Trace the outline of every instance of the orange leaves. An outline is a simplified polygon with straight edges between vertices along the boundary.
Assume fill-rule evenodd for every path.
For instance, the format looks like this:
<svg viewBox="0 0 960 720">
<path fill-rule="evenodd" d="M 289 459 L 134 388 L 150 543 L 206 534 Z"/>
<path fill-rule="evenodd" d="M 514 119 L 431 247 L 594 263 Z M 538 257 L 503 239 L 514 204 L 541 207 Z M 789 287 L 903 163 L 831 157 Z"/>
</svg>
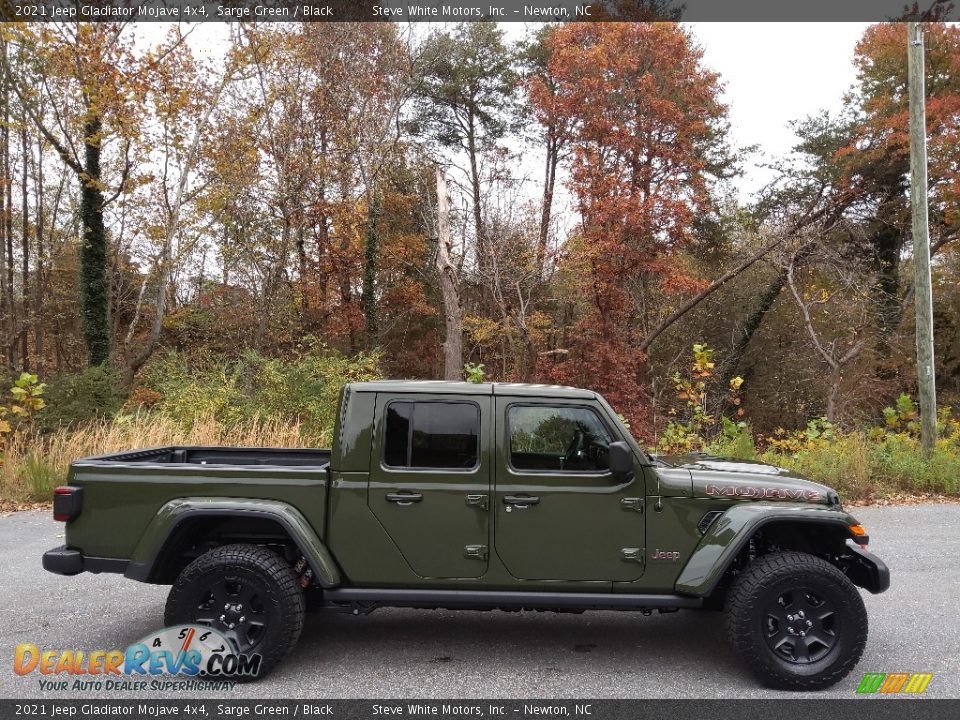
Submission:
<svg viewBox="0 0 960 720">
<path fill-rule="evenodd" d="M 439 314 L 437 308 L 428 300 L 423 283 L 404 278 L 385 290 L 381 302 L 382 311 L 386 314 L 407 315 L 413 322 L 422 322 L 427 318 L 435 317 Z"/>
<path fill-rule="evenodd" d="M 906 30 L 902 23 L 882 23 L 869 27 L 856 47 L 854 62 L 857 69 L 857 85 L 847 100 L 857 115 L 850 142 L 836 153 L 845 181 L 854 188 L 868 189 L 871 181 L 876 183 L 903 173 L 909 161 Z M 960 199 L 960 142 L 960 27 L 943 23 L 924 23 L 927 94 L 926 104 L 931 202 L 941 204 L 941 211 L 948 215 Z"/>
<path fill-rule="evenodd" d="M 621 268 L 630 272 L 654 269 L 654 259 L 685 243 L 692 235 L 695 216 L 709 206 L 707 169 L 709 154 L 723 144 L 723 133 L 717 131 L 726 109 L 718 100 L 720 87 L 717 76 L 700 66 L 700 53 L 678 25 L 652 23 L 567 24 L 551 33 L 549 71 L 556 85 L 556 94 L 545 93 L 543 85 L 530 87 L 531 101 L 542 116 L 563 118 L 572 147 L 572 185 L 594 249 L 601 254 L 615 252 L 623 258 Z"/>
<path fill-rule="evenodd" d="M 715 172 L 722 172 L 732 165 L 726 143 L 724 106 L 719 99 L 721 88 L 718 76 L 702 67 L 701 54 L 680 25 L 665 23 L 572 23 L 554 28 L 547 42 L 550 52 L 546 71 L 527 88 L 539 122 L 560 129 L 569 152 L 570 183 L 582 221 L 582 239 L 568 244 L 569 258 L 565 265 L 575 273 L 589 308 L 571 344 L 576 352 L 568 360 L 549 369 L 551 376 L 598 388 L 640 428 L 644 355 L 638 351 L 641 305 L 656 304 L 646 293 L 695 293 L 704 287 L 677 258 L 677 251 L 694 238 L 696 218 L 712 209 L 711 186 Z"/>
</svg>

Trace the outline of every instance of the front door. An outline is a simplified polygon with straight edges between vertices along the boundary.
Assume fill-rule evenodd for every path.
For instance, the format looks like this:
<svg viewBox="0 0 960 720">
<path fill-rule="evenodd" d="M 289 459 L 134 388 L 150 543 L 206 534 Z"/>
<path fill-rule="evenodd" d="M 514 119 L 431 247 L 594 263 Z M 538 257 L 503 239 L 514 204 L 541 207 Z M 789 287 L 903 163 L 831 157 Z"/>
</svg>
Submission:
<svg viewBox="0 0 960 720">
<path fill-rule="evenodd" d="M 488 565 L 490 473 L 489 396 L 477 395 L 468 400 L 446 400 L 443 396 L 378 394 L 368 494 L 368 505 L 415 573 L 426 578 L 474 578 L 483 575 Z"/>
<path fill-rule="evenodd" d="M 610 581 L 632 581 L 642 576 L 644 551 L 643 476 L 639 471 L 629 478 L 616 478 L 607 467 L 607 449 L 611 440 L 619 440 L 613 424 L 604 418 L 603 409 L 590 403 L 552 400 L 545 404 L 497 396 L 497 418 L 507 418 L 498 438 L 497 477 L 493 504 L 495 516 L 495 546 L 498 557 L 514 577 L 527 580 Z"/>
</svg>

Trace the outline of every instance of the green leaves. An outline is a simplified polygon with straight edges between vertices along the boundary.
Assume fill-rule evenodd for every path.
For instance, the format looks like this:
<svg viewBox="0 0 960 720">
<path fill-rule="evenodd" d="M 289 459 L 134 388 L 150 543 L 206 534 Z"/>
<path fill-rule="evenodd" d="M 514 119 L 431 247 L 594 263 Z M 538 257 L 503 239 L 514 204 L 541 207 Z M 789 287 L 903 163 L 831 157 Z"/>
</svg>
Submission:
<svg viewBox="0 0 960 720">
<path fill-rule="evenodd" d="M 916 404 L 910 396 L 904 393 L 898 396 L 893 407 L 886 407 L 882 410 L 886 427 L 892 430 L 915 430 L 919 427 L 916 422 L 917 417 Z"/>
<path fill-rule="evenodd" d="M 474 383 L 483 383 L 486 379 L 486 375 L 483 364 L 466 363 L 464 366 L 464 374 L 465 372 L 467 382 Z"/>
<path fill-rule="evenodd" d="M 459 23 L 452 31 L 436 33 L 426 40 L 419 58 L 423 74 L 418 102 L 416 124 L 428 130 L 440 145 L 465 149 L 473 152 L 477 149 L 488 149 L 507 133 L 510 123 L 509 114 L 504 112 L 511 105 L 517 82 L 514 53 L 504 40 L 502 30 L 494 23 L 468 23 Z"/>
<path fill-rule="evenodd" d="M 137 398 L 151 396 L 150 409 L 191 427 L 198 419 L 211 418 L 228 427 L 259 419 L 301 424 L 305 435 L 316 446 L 327 446 L 331 439 L 339 394 L 344 383 L 382 378 L 379 353 L 361 353 L 349 358 L 331 350 L 319 342 L 308 338 L 297 352 L 283 359 L 266 357 L 255 351 L 245 351 L 237 361 L 221 356 L 191 357 L 171 352 L 154 360 L 146 369 L 143 383 L 152 393 L 136 391 L 125 409 L 132 411 Z"/>
<path fill-rule="evenodd" d="M 15 381 L 9 392 L 11 402 L 5 405 L 0 405 L 0 461 L 2 461 L 2 448 L 5 443 L 5 437 L 13 432 L 22 422 L 30 420 L 35 412 L 45 407 L 45 403 L 42 397 L 46 387 L 45 383 L 40 383 L 37 375 L 23 372 Z M 10 418 L 16 418 L 12 424 Z"/>
<path fill-rule="evenodd" d="M 714 350 L 705 343 L 694 343 L 692 347 L 693 360 L 686 375 L 676 371 L 672 377 L 677 396 L 684 406 L 683 410 L 671 409 L 671 415 L 677 416 L 681 414 L 687 418 L 686 422 L 671 419 L 657 445 L 661 452 L 688 452 L 701 449 L 710 442 L 709 435 L 715 433 L 716 419 L 713 414 L 707 412 L 708 389 L 707 382 L 713 374 L 714 364 Z M 721 436 L 726 442 L 740 441 L 741 436 L 750 436 L 748 425 L 745 421 L 736 421 L 721 415 Z M 739 407 L 741 402 L 738 393 L 744 381 L 740 376 L 730 380 L 727 399 L 730 405 L 737 407 L 737 418 L 744 416 L 744 410 Z M 752 438 L 747 444 L 752 452 Z"/>
<path fill-rule="evenodd" d="M 27 418 L 32 413 L 45 407 L 45 402 L 42 396 L 46 388 L 46 383 L 39 383 L 38 375 L 22 372 L 9 391 L 16 403 L 9 406 L 10 412 Z"/>
</svg>

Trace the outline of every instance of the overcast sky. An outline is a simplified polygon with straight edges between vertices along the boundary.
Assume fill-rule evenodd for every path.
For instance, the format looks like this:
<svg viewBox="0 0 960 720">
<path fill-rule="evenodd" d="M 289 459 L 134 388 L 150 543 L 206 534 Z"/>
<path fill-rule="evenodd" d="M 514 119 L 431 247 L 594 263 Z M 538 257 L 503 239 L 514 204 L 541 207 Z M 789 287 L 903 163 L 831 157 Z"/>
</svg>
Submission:
<svg viewBox="0 0 960 720">
<path fill-rule="evenodd" d="M 844 94 L 856 79 L 852 62 L 855 45 L 868 25 L 864 23 L 688 23 L 689 27 L 704 49 L 704 63 L 720 74 L 725 84 L 725 100 L 729 107 L 734 143 L 740 146 L 758 144 L 762 154 L 752 160 L 738 186 L 747 197 L 770 179 L 771 173 L 758 165 L 789 153 L 796 139 L 788 123 L 826 109 L 838 110 Z"/>
<path fill-rule="evenodd" d="M 867 27 L 866 23 L 729 23 L 686 23 L 703 48 L 705 65 L 720 73 L 725 89 L 724 98 L 729 107 L 734 144 L 738 146 L 757 145 L 760 152 L 750 160 L 737 187 L 744 202 L 772 176 L 762 165 L 788 153 L 796 139 L 788 124 L 824 109 L 836 110 L 855 77 L 852 59 L 855 45 Z M 199 54 L 222 54 L 228 28 L 222 23 L 204 23 L 191 34 L 191 44 Z M 505 23 L 504 27 L 510 40 L 519 40 L 529 28 L 529 24 Z M 143 23 L 138 29 L 143 36 L 155 40 L 163 33 L 159 23 Z M 536 177 L 540 174 L 539 166 L 530 173 Z"/>
</svg>

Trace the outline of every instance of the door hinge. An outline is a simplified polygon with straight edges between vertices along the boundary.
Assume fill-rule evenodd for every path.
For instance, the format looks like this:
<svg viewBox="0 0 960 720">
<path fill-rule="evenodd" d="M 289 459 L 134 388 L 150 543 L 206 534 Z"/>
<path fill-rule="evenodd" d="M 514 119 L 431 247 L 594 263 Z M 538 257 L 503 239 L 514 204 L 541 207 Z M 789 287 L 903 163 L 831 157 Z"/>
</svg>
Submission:
<svg viewBox="0 0 960 720">
<path fill-rule="evenodd" d="M 485 560 L 487 559 L 487 545 L 466 545 L 464 548 L 464 556 L 467 558 Z"/>
<path fill-rule="evenodd" d="M 469 506 L 476 506 L 483 510 L 488 509 L 488 495 L 484 494 L 468 494 L 466 497 L 466 504 Z"/>
<path fill-rule="evenodd" d="M 625 510 L 631 510 L 642 513 L 644 509 L 644 502 L 642 498 L 622 498 L 620 501 L 621 508 Z"/>
<path fill-rule="evenodd" d="M 644 563 L 644 555 L 643 548 L 623 548 L 621 551 L 621 559 L 626 562 Z"/>
</svg>

